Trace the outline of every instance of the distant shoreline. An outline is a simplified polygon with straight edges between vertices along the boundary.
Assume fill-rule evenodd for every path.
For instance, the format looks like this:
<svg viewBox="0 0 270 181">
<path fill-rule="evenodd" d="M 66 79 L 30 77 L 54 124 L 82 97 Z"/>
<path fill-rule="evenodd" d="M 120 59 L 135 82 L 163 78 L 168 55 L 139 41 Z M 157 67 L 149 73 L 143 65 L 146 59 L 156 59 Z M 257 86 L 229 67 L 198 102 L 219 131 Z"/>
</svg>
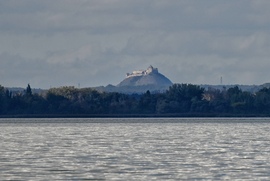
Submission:
<svg viewBox="0 0 270 181">
<path fill-rule="evenodd" d="M 28 114 L 8 115 L 0 115 L 0 118 L 186 118 L 192 118 L 190 117 L 199 118 L 208 118 L 206 117 L 213 118 L 220 118 L 225 117 L 223 118 L 235 117 L 239 118 L 244 117 L 256 117 L 260 118 L 265 117 L 270 117 L 270 114 L 219 114 L 211 113 L 213 114 L 207 113 L 203 114 L 203 113 L 194 114 L 194 113 L 185 113 L 181 114 L 43 114 Z"/>
</svg>

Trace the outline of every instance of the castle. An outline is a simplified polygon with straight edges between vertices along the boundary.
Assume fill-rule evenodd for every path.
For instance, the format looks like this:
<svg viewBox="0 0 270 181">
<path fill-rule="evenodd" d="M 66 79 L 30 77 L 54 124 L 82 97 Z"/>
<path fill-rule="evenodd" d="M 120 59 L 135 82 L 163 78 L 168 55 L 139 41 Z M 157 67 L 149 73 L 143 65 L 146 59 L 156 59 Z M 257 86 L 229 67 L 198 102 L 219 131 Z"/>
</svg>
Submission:
<svg viewBox="0 0 270 181">
<path fill-rule="evenodd" d="M 133 73 L 128 73 L 126 74 L 126 78 L 128 78 L 138 76 L 143 76 L 147 75 L 151 73 L 158 73 L 158 68 L 152 68 L 154 67 L 150 65 L 147 69 L 148 70 L 138 70 L 131 72 Z"/>
</svg>

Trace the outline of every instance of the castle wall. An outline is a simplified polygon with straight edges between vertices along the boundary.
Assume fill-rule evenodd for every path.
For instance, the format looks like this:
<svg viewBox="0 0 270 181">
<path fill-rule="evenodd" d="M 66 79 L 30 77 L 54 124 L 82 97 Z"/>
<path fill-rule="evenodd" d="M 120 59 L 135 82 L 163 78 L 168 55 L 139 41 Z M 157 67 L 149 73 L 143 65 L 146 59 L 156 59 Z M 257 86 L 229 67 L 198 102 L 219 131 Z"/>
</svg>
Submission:
<svg viewBox="0 0 270 181">
<path fill-rule="evenodd" d="M 137 76 L 142 76 L 147 75 L 153 72 L 154 73 L 158 73 L 158 69 L 156 68 L 151 67 L 153 66 L 149 66 L 147 70 L 138 70 L 134 71 L 131 73 L 127 73 L 126 76 L 127 78 Z"/>
</svg>

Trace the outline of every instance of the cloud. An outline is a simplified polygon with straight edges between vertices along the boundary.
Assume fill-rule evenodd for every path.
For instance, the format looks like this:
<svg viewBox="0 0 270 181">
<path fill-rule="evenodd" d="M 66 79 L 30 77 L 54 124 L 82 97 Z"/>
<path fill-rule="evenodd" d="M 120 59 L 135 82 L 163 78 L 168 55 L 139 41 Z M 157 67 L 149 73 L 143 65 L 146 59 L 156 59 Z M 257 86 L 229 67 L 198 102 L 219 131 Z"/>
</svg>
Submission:
<svg viewBox="0 0 270 181">
<path fill-rule="evenodd" d="M 117 84 L 123 79 L 126 72 L 130 72 L 135 69 L 144 69 L 151 65 L 158 67 L 160 71 L 175 82 L 184 82 L 200 84 L 208 83 L 213 84 L 219 83 L 219 77 L 223 76 L 224 83 L 260 84 L 269 81 L 268 62 L 270 43 L 269 27 L 270 4 L 268 0 L 242 0 L 234 1 L 230 0 L 218 1 L 214 0 L 196 1 L 185 1 L 177 0 L 165 1 L 157 0 L 153 1 L 137 0 L 107 0 L 103 1 L 97 0 L 90 1 L 86 0 L 50 0 L 46 1 L 26 0 L 17 1 L 16 0 L 0 1 L 0 53 L 0 84 L 15 86 L 33 82 L 36 87 L 49 88 L 47 87 L 69 84 L 91 86 L 113 84 Z"/>
<path fill-rule="evenodd" d="M 78 50 L 65 52 L 57 52 L 52 54 L 47 60 L 48 63 L 53 64 L 62 64 L 60 65 L 67 64 L 72 64 L 78 62 L 82 62 L 82 63 L 86 61 L 89 57 L 94 56 L 95 53 L 97 53 L 93 51 L 94 47 L 88 46 L 83 46 L 85 47 L 80 47 Z"/>
</svg>

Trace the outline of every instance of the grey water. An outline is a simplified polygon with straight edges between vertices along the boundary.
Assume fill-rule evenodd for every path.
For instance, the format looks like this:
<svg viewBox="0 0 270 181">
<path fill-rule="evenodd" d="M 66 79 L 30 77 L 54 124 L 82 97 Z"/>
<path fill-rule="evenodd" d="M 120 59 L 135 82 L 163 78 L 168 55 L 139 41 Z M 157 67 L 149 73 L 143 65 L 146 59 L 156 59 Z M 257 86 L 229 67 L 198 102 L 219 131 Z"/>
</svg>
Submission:
<svg viewBox="0 0 270 181">
<path fill-rule="evenodd" d="M 169 118 L 157 118 L 119 119 L 115 118 L 83 119 L 33 119 L 0 119 L 0 180 L 270 180 L 270 118 Z"/>
</svg>

